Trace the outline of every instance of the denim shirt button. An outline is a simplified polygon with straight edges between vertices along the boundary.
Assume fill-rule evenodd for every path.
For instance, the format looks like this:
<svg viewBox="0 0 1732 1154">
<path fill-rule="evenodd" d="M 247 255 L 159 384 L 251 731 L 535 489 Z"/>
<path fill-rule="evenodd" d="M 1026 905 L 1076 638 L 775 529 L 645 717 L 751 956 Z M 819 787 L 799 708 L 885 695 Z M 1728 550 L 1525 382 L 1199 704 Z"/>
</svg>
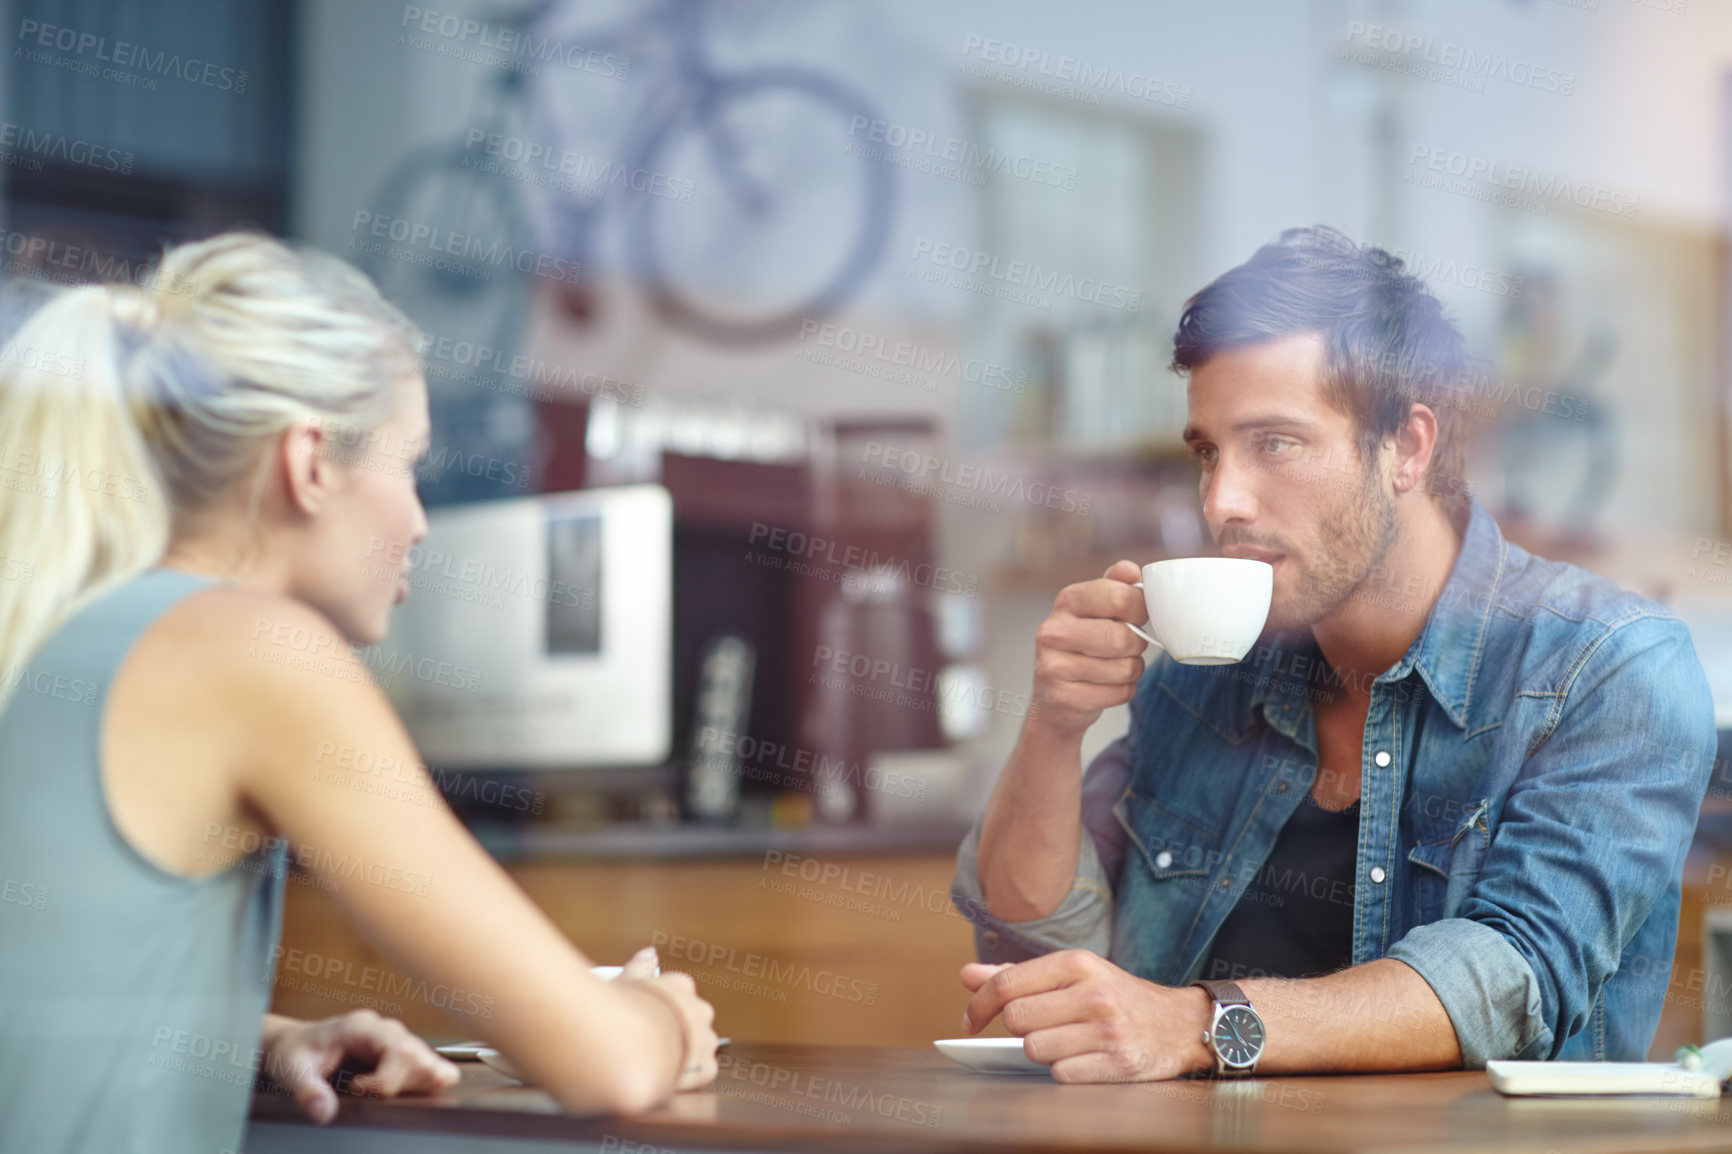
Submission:
<svg viewBox="0 0 1732 1154">
<path fill-rule="evenodd" d="M 1369 874 L 1372 883 L 1380 884 L 1385 881 L 1386 875 L 1382 867 L 1378 866 L 1373 866 Z"/>
<path fill-rule="evenodd" d="M 1378 767 L 1388 767 L 1391 763 L 1392 758 L 1389 752 L 1384 750 L 1379 750 L 1374 756 L 1374 761 Z"/>
<path fill-rule="evenodd" d="M 1162 851 L 1156 855 L 1155 862 L 1157 868 L 1164 870 L 1171 866 L 1173 859 L 1173 855 L 1168 851 Z"/>
</svg>

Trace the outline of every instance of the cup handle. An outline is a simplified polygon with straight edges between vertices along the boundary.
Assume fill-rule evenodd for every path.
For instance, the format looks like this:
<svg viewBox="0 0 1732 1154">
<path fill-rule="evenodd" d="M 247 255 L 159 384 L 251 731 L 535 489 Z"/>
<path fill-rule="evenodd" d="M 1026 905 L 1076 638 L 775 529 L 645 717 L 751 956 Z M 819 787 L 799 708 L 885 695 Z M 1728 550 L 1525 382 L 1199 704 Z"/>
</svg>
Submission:
<svg viewBox="0 0 1732 1154">
<path fill-rule="evenodd" d="M 1149 644 L 1154 646 L 1158 649 L 1165 651 L 1165 647 L 1155 638 L 1130 622 L 1123 622 L 1130 630 Z M 1134 587 L 1140 589 L 1144 588 L 1143 582 L 1134 582 Z"/>
</svg>

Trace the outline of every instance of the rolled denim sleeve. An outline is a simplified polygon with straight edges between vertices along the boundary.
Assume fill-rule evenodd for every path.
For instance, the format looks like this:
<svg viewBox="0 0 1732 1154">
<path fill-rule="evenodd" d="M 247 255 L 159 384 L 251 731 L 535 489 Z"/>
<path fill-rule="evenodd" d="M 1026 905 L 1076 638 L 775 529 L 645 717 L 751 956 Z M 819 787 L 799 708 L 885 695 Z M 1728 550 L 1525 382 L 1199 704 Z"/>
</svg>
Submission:
<svg viewBox="0 0 1732 1154">
<path fill-rule="evenodd" d="M 1466 1069 L 1482 1069 L 1487 1060 L 1544 1058 L 1552 1036 L 1544 1025 L 1543 1002 L 1537 977 L 1509 938 L 1484 923 L 1463 918 L 1451 918 L 1415 927 L 1391 948 L 1387 956 L 1408 964 L 1429 984 L 1451 1019 Z"/>
<path fill-rule="evenodd" d="M 1073 885 L 1055 911 L 1043 918 L 1018 923 L 992 917 L 982 892 L 977 863 L 980 822 L 976 822 L 958 849 L 957 871 L 951 892 L 954 904 L 974 925 L 977 955 L 984 962 L 1018 962 L 1052 951 L 1081 948 L 1106 956 L 1110 948 L 1113 906 L 1113 878 L 1123 857 L 1124 833 L 1111 809 L 1127 785 L 1131 766 L 1130 739 L 1121 737 L 1103 750 L 1090 765 L 1084 776 L 1082 806 L 1084 831 Z"/>
<path fill-rule="evenodd" d="M 1427 980 L 1452 1021 L 1467 1068 L 1479 1068 L 1490 1058 L 1551 1059 L 1572 1035 L 1586 1027 L 1605 982 L 1617 971 L 1623 951 L 1680 874 L 1712 768 L 1715 743 L 1712 697 L 1686 628 L 1671 616 L 1639 615 L 1607 631 L 1572 663 L 1570 675 L 1554 692 L 1524 691 L 1519 706 L 1546 711 L 1542 737 L 1514 774 L 1476 879 L 1452 917 L 1414 928 L 1388 952 Z"/>
</svg>

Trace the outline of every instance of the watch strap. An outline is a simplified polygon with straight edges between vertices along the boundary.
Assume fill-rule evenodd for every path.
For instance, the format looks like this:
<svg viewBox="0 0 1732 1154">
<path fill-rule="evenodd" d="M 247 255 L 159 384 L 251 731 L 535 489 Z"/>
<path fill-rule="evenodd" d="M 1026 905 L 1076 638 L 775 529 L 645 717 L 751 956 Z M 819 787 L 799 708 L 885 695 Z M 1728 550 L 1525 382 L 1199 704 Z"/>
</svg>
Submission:
<svg viewBox="0 0 1732 1154">
<path fill-rule="evenodd" d="M 1250 1006 L 1250 1001 L 1236 982 L 1229 980 L 1199 980 L 1192 984 L 1204 988 L 1213 1000 L 1221 1006 L 1240 1005 Z"/>
</svg>

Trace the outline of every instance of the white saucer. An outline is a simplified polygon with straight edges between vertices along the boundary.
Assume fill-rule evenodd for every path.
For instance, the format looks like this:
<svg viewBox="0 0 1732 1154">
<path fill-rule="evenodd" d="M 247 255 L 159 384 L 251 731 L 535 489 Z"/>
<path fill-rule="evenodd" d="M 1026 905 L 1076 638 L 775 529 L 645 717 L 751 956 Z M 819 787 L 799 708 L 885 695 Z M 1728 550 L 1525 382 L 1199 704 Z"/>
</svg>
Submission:
<svg viewBox="0 0 1732 1154">
<path fill-rule="evenodd" d="M 985 1037 L 934 1040 L 935 1047 L 948 1058 L 974 1070 L 990 1073 L 1049 1074 L 1050 1068 L 1032 1060 L 1025 1054 L 1021 1038 Z"/>
<path fill-rule="evenodd" d="M 481 1048 L 476 1051 L 479 1060 L 491 1068 L 508 1077 L 522 1081 L 526 1081 L 524 1074 L 498 1050 L 490 1048 Z"/>
</svg>

